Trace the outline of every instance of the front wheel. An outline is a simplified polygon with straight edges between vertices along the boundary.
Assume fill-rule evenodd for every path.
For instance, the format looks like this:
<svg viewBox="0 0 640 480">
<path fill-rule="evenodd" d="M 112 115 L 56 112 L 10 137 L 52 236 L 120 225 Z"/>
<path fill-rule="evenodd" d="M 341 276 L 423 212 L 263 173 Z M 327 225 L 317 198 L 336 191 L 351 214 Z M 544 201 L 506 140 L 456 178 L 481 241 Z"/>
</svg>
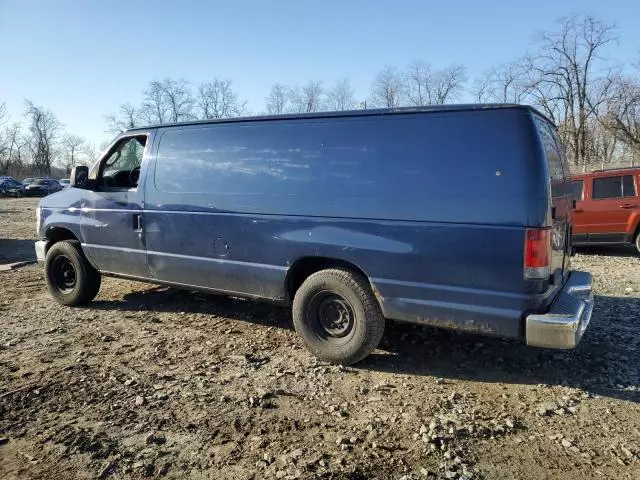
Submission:
<svg viewBox="0 0 640 480">
<path fill-rule="evenodd" d="M 94 299 L 100 289 L 101 279 L 99 272 L 92 267 L 84 255 L 78 241 L 66 240 L 55 243 L 47 252 L 45 262 L 45 278 L 47 286 L 51 294 L 58 303 L 71 306 L 85 305 Z"/>
<path fill-rule="evenodd" d="M 385 323 L 385 318 L 366 278 L 355 272 L 343 269 L 327 269 L 312 274 L 303 283 L 295 294 L 292 311 L 295 330 L 302 339 L 306 347 L 316 356 L 322 360 L 347 365 L 355 363 L 363 359 L 377 347 L 383 335 Z"/>
<path fill-rule="evenodd" d="M 636 234 L 635 241 L 634 245 L 635 245 L 636 254 L 639 256 L 640 256 L 640 228 Z"/>
</svg>

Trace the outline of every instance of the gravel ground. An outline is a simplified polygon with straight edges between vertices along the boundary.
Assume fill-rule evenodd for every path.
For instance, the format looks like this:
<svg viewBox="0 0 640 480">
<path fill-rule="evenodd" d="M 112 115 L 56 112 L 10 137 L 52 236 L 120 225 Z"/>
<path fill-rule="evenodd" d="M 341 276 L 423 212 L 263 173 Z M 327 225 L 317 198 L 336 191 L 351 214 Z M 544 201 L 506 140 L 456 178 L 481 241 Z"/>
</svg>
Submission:
<svg viewBox="0 0 640 480">
<path fill-rule="evenodd" d="M 289 311 L 269 305 L 106 278 L 99 295 L 89 309 L 57 306 L 45 290 L 41 266 L 33 264 L 0 273 L 0 479 L 132 478 L 255 479 L 268 478 L 383 479 L 456 478 L 479 479 L 541 479 L 640 478 L 640 260 L 623 250 L 579 252 L 573 267 L 590 271 L 595 275 L 597 299 L 592 322 L 579 348 L 566 352 L 527 348 L 521 342 L 463 334 L 390 322 L 380 349 L 352 369 L 319 363 L 304 350 L 292 329 Z M 0 199 L 0 264 L 32 258 L 35 199 Z"/>
</svg>

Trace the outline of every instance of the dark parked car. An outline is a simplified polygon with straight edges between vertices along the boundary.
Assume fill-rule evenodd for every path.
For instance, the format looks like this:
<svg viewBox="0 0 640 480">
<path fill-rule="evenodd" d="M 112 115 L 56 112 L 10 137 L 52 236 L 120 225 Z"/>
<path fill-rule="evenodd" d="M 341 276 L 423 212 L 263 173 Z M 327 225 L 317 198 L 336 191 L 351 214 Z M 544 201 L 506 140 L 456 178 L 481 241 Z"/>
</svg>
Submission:
<svg viewBox="0 0 640 480">
<path fill-rule="evenodd" d="M 568 167 L 554 125 L 534 108 L 516 105 L 444 105 L 418 108 L 306 114 L 181 123 L 138 128 L 122 133 L 92 168 L 76 167 L 71 175 L 71 188 L 41 200 L 38 214 L 37 258 L 45 263 L 45 276 L 49 292 L 64 305 L 87 305 L 98 293 L 102 276 L 113 276 L 270 301 L 292 306 L 294 327 L 309 350 L 324 360 L 347 364 L 359 361 L 378 346 L 387 318 L 484 334 L 523 338 L 531 346 L 565 349 L 576 347 L 590 320 L 593 302 L 590 274 L 570 270 L 572 195 Z"/>
<path fill-rule="evenodd" d="M 16 180 L 12 177 L 8 176 L 0 176 L 0 183 L 5 181 L 8 180 L 14 181 Z"/>
<path fill-rule="evenodd" d="M 21 197 L 25 195 L 25 189 L 23 185 L 19 182 L 10 177 L 6 177 L 3 180 L 0 176 L 0 196 L 4 196 Z"/>
<path fill-rule="evenodd" d="M 28 196 L 45 196 L 62 190 L 62 187 L 57 180 L 53 179 L 48 179 L 37 179 L 25 187 L 25 194 Z"/>
</svg>

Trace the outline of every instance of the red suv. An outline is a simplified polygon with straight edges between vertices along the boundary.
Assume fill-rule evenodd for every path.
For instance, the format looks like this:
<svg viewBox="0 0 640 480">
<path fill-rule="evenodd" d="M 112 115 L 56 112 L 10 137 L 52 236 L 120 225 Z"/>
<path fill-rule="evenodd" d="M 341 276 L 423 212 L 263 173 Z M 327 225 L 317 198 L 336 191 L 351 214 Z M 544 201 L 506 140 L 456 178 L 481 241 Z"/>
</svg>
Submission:
<svg viewBox="0 0 640 480">
<path fill-rule="evenodd" d="M 587 245 L 633 245 L 640 255 L 640 167 L 619 169 L 603 170 L 573 176 L 572 180 L 576 199 L 576 204 L 573 217 L 574 221 L 572 242 L 574 246 Z"/>
</svg>

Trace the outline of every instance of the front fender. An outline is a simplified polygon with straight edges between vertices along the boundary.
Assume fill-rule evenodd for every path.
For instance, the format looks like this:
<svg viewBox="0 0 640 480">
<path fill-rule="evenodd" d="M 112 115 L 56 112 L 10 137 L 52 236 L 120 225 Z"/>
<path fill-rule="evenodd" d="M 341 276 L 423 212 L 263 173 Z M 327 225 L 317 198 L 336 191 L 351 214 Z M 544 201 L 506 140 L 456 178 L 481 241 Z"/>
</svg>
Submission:
<svg viewBox="0 0 640 480">
<path fill-rule="evenodd" d="M 70 232 L 81 242 L 83 241 L 81 231 L 81 210 L 73 208 L 62 209 L 42 207 L 40 214 L 41 221 L 40 224 L 39 237 L 50 239 L 55 238 L 55 229 L 63 229 Z"/>
<path fill-rule="evenodd" d="M 54 228 L 61 228 L 70 231 L 78 240 L 82 241 L 81 234 L 81 222 L 82 190 L 74 188 L 69 188 L 45 197 L 40 202 L 39 207 L 38 237 L 43 238 L 51 238 L 51 233 Z"/>
</svg>

